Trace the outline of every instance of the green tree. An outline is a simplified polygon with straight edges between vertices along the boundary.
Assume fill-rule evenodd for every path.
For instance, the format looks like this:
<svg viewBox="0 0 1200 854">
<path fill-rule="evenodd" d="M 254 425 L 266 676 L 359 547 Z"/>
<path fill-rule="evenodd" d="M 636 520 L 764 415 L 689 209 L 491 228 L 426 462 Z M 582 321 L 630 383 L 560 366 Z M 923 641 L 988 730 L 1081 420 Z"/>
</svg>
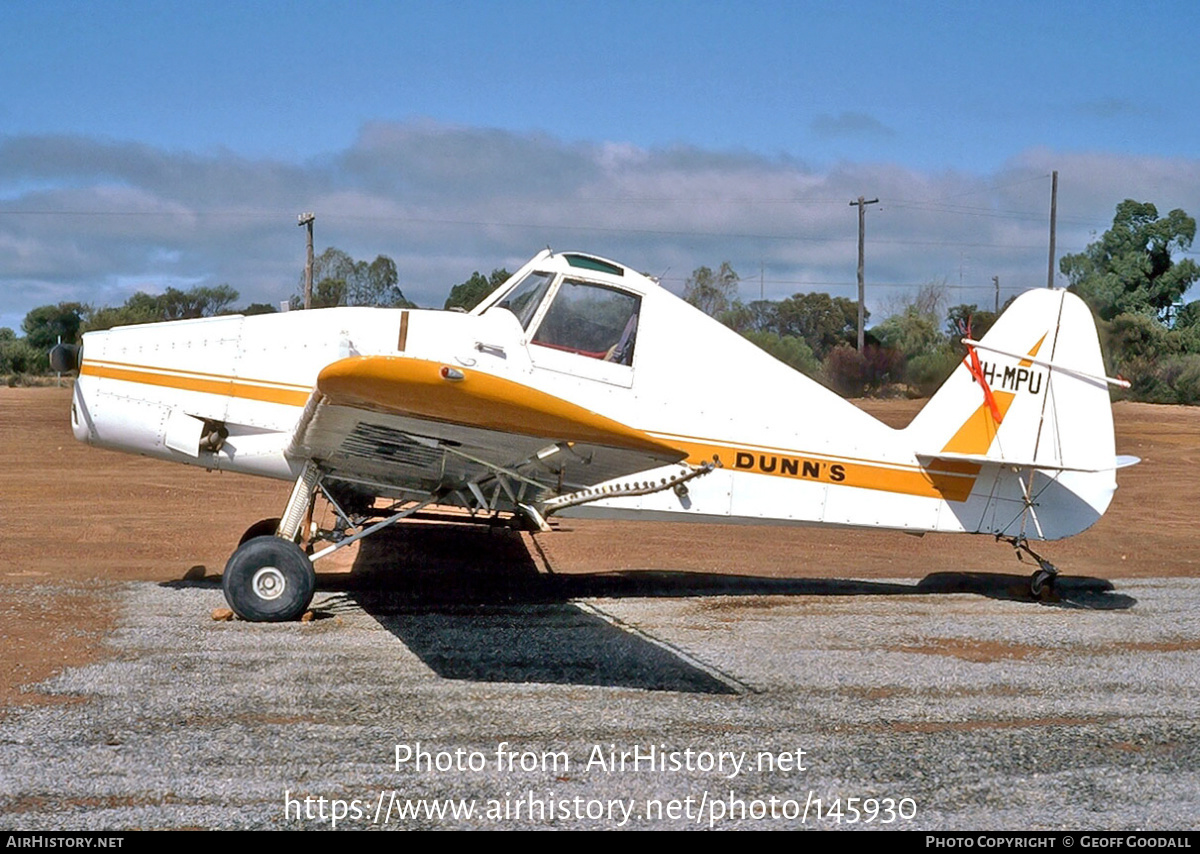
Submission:
<svg viewBox="0 0 1200 854">
<path fill-rule="evenodd" d="M 780 361 L 809 376 L 816 376 L 820 370 L 820 363 L 803 339 L 792 336 L 784 337 L 772 332 L 748 331 L 742 333 L 744 337 Z"/>
<path fill-rule="evenodd" d="M 327 277 L 320 280 L 314 285 L 311 304 L 313 309 L 334 307 L 345 304 L 346 300 L 347 286 L 346 280 L 342 278 Z"/>
<path fill-rule="evenodd" d="M 1124 313 L 1114 318 L 1106 327 L 1109 349 L 1118 367 L 1125 367 L 1137 359 L 1151 363 L 1166 356 L 1179 352 L 1180 336 L 1172 333 L 1150 316 L 1143 313 Z"/>
<path fill-rule="evenodd" d="M 312 274 L 314 285 L 325 279 L 338 279 L 345 281 L 352 279 L 355 273 L 356 263 L 349 254 L 335 247 L 329 247 L 314 258 Z M 304 285 L 304 272 L 300 274 L 300 285 L 302 290 Z"/>
<path fill-rule="evenodd" d="M 64 302 L 56 305 L 48 305 L 37 307 L 28 312 L 21 325 L 29 345 L 38 350 L 47 352 L 60 340 L 73 344 L 77 339 L 82 325 L 86 307 L 79 303 L 71 302 Z"/>
<path fill-rule="evenodd" d="M 505 268 L 493 269 L 491 274 L 487 277 L 476 271 L 465 281 L 452 287 L 443 309 L 460 308 L 466 311 L 472 310 L 485 298 L 507 281 L 512 276 Z"/>
<path fill-rule="evenodd" d="M 85 307 L 83 311 L 83 330 L 88 331 L 100 330 L 126 325 L 208 317 L 230 312 L 230 306 L 238 299 L 239 293 L 227 284 L 214 286 L 196 286 L 185 291 L 169 287 L 161 294 L 153 295 L 139 291 L 130 296 L 121 307 Z"/>
<path fill-rule="evenodd" d="M 893 315 L 871 329 L 878 341 L 887 347 L 897 350 L 907 358 L 935 352 L 948 341 L 941 329 L 939 319 L 932 315 L 921 312 L 917 306 L 909 306 L 902 313 Z"/>
<path fill-rule="evenodd" d="M 356 266 L 356 274 L 352 282 L 353 291 L 349 295 L 349 304 L 362 306 L 413 307 L 412 303 L 405 298 L 398 284 L 398 272 L 394 262 L 389 256 L 379 255 L 363 269 L 364 262 L 359 262 Z"/>
<path fill-rule="evenodd" d="M 32 373 L 49 373 L 49 365 L 45 351 L 31 345 L 27 338 L 16 338 L 11 329 L 0 329 L 0 375 L 10 375 Z"/>
<path fill-rule="evenodd" d="M 771 333 L 778 334 L 778 303 L 770 300 L 755 300 L 747 304 L 736 300 L 727 311 L 721 313 L 718 318 L 723 324 L 743 334 L 752 333 Z"/>
<path fill-rule="evenodd" d="M 1128 394 L 1132 399 L 1160 403 L 1197 403 L 1195 376 L 1200 357 L 1188 352 L 1196 344 L 1192 328 L 1173 332 L 1148 313 L 1124 313 L 1101 325 L 1110 358 L 1118 374 L 1131 382 Z"/>
<path fill-rule="evenodd" d="M 696 268 L 685 282 L 684 300 L 709 315 L 715 317 L 728 310 L 736 297 L 740 278 L 728 261 L 724 261 L 716 273 L 706 266 Z"/>
<path fill-rule="evenodd" d="M 1060 269 L 1068 278 L 1071 290 L 1085 299 L 1103 320 L 1111 320 L 1121 313 L 1154 313 L 1161 317 L 1200 276 L 1200 266 L 1190 259 L 1174 261 L 1172 253 L 1189 250 L 1195 235 L 1197 223 L 1181 209 L 1172 210 L 1165 218 L 1159 218 L 1157 208 L 1151 203 L 1126 199 L 1117 206 L 1112 227 L 1082 252 L 1060 258 Z"/>
<path fill-rule="evenodd" d="M 156 296 L 158 319 L 167 320 L 190 319 L 217 315 L 223 312 L 238 299 L 239 293 L 227 284 L 222 284 L 214 287 L 196 286 L 184 292 L 169 286 L 163 294 Z"/>
<path fill-rule="evenodd" d="M 251 303 L 241 310 L 242 314 L 249 316 L 273 313 L 279 311 L 274 305 L 267 303 Z"/>
<path fill-rule="evenodd" d="M 1174 329 L 1179 330 L 1191 329 L 1200 326 L 1200 301 L 1193 301 L 1182 306 L 1176 314 L 1174 320 Z"/>
<path fill-rule="evenodd" d="M 963 355 L 947 345 L 933 352 L 925 353 L 907 359 L 904 369 L 904 381 L 922 396 L 931 396 L 945 381 L 963 360 Z"/>
<path fill-rule="evenodd" d="M 794 336 L 802 338 L 817 357 L 823 360 L 837 345 L 855 340 L 857 329 L 857 302 L 843 297 L 832 297 L 826 293 L 798 293 L 780 302 L 777 307 L 776 316 L 777 332 L 784 336 Z"/>
<path fill-rule="evenodd" d="M 313 308 L 319 308 L 340 305 L 394 307 L 415 307 L 403 294 L 398 284 L 399 278 L 394 261 L 388 256 L 378 255 L 373 262 L 357 261 L 345 252 L 335 247 L 329 247 L 314 259 L 313 268 L 314 293 Z M 299 293 L 290 301 L 294 307 L 303 307 L 304 273 L 300 272 Z"/>
<path fill-rule="evenodd" d="M 961 344 L 961 340 L 969 331 L 972 338 L 979 341 L 987 332 L 999 316 L 994 312 L 980 309 L 976 304 L 961 304 L 950 308 L 947 313 L 945 328 L 949 336 L 950 342 L 956 352 L 965 355 L 966 348 Z"/>
<path fill-rule="evenodd" d="M 89 308 L 86 314 L 84 326 L 85 331 L 103 330 L 119 326 L 164 321 L 159 303 L 157 298 L 143 292 L 135 292 L 122 306 L 112 307 Z"/>
</svg>

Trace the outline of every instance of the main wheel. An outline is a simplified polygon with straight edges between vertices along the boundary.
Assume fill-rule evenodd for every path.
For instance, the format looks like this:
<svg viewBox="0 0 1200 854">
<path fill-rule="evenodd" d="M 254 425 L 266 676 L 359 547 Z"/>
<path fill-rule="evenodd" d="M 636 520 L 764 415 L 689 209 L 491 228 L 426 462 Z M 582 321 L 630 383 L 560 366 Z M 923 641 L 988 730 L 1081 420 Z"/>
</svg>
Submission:
<svg viewBox="0 0 1200 854">
<path fill-rule="evenodd" d="M 227 562 L 222 578 L 222 587 L 228 604 L 238 616 L 248 621 L 265 622 L 280 622 L 296 619 L 307 609 L 315 590 L 315 573 L 311 562 L 298 545 L 274 536 L 261 536 L 249 540 L 238 547 Z"/>
</svg>

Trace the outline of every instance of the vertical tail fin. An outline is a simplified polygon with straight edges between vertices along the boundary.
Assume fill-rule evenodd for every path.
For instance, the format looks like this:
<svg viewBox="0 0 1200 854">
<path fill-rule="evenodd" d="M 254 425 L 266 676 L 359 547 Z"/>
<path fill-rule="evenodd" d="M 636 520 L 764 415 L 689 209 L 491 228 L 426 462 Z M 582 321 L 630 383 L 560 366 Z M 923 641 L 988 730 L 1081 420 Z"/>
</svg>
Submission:
<svg viewBox="0 0 1200 854">
<path fill-rule="evenodd" d="M 1009 307 L 975 349 L 976 360 L 969 354 L 904 432 L 919 458 L 949 460 L 980 466 L 981 472 L 973 497 L 978 500 L 981 490 L 991 490 L 977 529 L 1016 536 L 1012 521 L 996 508 L 1005 502 L 1022 503 L 1021 524 L 1034 521 L 1028 535 L 1049 539 L 1068 535 L 1091 525 L 1108 506 L 1115 483 L 1115 446 L 1111 405 L 1097 333 L 1090 309 L 1078 298 L 1063 290 L 1028 291 Z M 1043 485 L 1039 491 L 1035 483 L 1035 473 Z"/>
</svg>

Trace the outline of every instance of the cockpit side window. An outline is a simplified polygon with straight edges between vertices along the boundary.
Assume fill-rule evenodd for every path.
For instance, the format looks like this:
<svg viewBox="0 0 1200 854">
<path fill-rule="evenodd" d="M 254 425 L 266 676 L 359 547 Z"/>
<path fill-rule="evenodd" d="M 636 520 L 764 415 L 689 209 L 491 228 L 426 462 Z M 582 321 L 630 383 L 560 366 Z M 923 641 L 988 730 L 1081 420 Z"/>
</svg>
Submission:
<svg viewBox="0 0 1200 854">
<path fill-rule="evenodd" d="M 554 273 L 532 272 L 524 277 L 505 297 L 494 306 L 507 309 L 515 315 L 523 328 L 527 330 L 554 278 Z"/>
<path fill-rule="evenodd" d="M 620 290 L 568 279 L 563 281 L 531 343 L 623 365 L 632 365 L 641 300 L 639 296 Z"/>
</svg>

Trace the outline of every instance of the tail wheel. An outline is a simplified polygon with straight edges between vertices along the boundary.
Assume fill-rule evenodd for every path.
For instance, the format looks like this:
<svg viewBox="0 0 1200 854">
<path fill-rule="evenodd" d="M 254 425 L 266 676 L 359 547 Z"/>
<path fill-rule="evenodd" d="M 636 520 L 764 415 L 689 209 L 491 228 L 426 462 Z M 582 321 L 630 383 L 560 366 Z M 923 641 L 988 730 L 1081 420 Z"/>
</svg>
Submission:
<svg viewBox="0 0 1200 854">
<path fill-rule="evenodd" d="M 315 574 L 311 561 L 297 544 L 274 536 L 260 536 L 248 540 L 237 548 L 227 563 L 222 578 L 222 587 L 229 606 L 242 619 L 258 622 L 281 622 L 296 619 L 309 607 L 315 588 Z"/>
<path fill-rule="evenodd" d="M 1030 580 L 1030 591 L 1034 599 L 1047 600 L 1053 596 L 1053 591 L 1054 583 L 1057 577 L 1057 570 L 1050 571 L 1043 567 L 1034 572 Z"/>
</svg>

